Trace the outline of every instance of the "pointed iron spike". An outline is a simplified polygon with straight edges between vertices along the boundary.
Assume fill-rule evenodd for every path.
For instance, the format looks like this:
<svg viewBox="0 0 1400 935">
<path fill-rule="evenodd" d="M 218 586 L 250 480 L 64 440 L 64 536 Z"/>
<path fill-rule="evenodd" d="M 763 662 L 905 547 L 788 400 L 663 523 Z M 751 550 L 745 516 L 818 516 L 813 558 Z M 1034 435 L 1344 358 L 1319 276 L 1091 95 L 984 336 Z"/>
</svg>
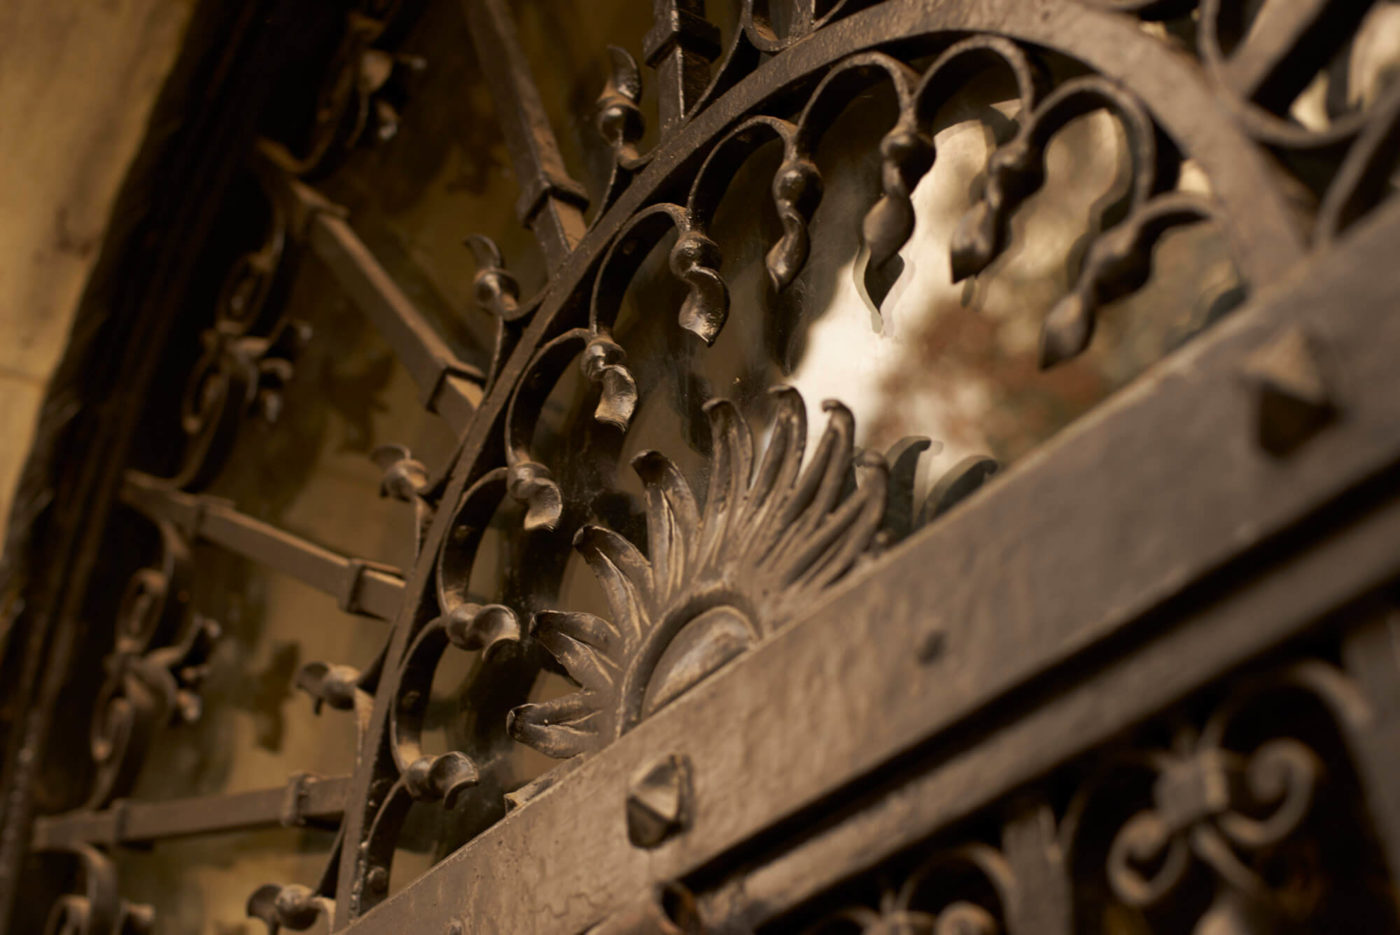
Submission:
<svg viewBox="0 0 1400 935">
<path fill-rule="evenodd" d="M 634 775 L 629 785 L 626 803 L 626 816 L 629 838 L 634 845 L 645 848 L 655 848 L 671 837 L 685 829 L 689 823 L 692 797 L 689 759 L 682 755 L 671 754 L 656 761 Z"/>
<path fill-rule="evenodd" d="M 992 209 L 984 202 L 978 202 L 962 217 L 955 229 L 950 247 L 950 259 L 952 282 L 957 283 L 980 273 L 990 264 L 995 255 L 995 219 Z"/>
<path fill-rule="evenodd" d="M 1286 455 L 1313 436 L 1335 418 L 1337 411 L 1327 373 L 1315 342 L 1301 327 L 1293 326 L 1249 356 L 1243 372 L 1254 386 L 1256 394 L 1256 436 L 1261 447 L 1276 457 Z"/>
<path fill-rule="evenodd" d="M 878 268 L 882 267 L 893 257 L 912 235 L 914 224 L 914 215 L 906 200 L 887 194 L 881 196 L 867 212 L 862 221 L 862 238 L 870 253 L 870 264 Z"/>
<path fill-rule="evenodd" d="M 712 346 L 724 324 L 727 317 L 727 310 L 710 302 L 706 296 L 694 287 L 683 303 L 677 319 L 681 327 L 697 336 L 708 346 Z"/>
<path fill-rule="evenodd" d="M 1080 290 L 1067 295 L 1058 301 L 1047 316 L 1042 328 L 1039 359 L 1039 369 L 1047 370 L 1082 353 L 1089 345 L 1095 325 L 1095 308 L 1087 295 Z"/>
</svg>

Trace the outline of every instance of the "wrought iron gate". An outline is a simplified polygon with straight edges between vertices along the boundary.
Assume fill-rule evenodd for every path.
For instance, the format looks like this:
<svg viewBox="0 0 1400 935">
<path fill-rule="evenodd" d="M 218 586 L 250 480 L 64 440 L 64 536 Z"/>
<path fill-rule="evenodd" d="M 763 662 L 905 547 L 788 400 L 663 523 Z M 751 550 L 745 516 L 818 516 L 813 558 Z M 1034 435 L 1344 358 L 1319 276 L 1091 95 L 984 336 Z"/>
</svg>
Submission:
<svg viewBox="0 0 1400 935">
<path fill-rule="evenodd" d="M 108 935 L 162 930 L 150 907 L 124 897 L 120 855 L 154 841 L 257 827 L 333 827 L 322 878 L 267 880 L 246 906 L 269 930 L 383 932 L 1395 932 L 1400 851 L 1400 505 L 1395 484 L 1400 461 L 1400 211 L 1387 200 L 1400 151 L 1400 85 L 1366 64 L 1400 29 L 1392 2 L 1173 0 L 747 0 L 714 22 L 703 0 L 656 0 L 642 50 L 656 102 L 648 137 L 641 67 L 613 47 L 595 121 L 609 152 L 605 184 L 591 194 L 568 173 L 518 37 L 506 0 L 460 2 L 519 184 L 518 219 L 539 242 L 543 285 L 527 296 L 491 239 L 472 235 L 476 303 L 496 334 L 477 359 L 325 193 L 348 149 L 391 138 L 416 107 L 398 0 L 359 0 L 343 8 L 271 0 L 209 14 L 210 50 L 191 64 L 187 120 L 163 152 L 171 175 L 108 275 L 105 318 L 79 331 L 48 419 L 48 495 L 20 511 L 25 603 L 9 633 L 0 914 L 14 929 Z M 1021 217 L 1046 185 L 1054 142 L 1093 114 L 1125 159 L 1124 182 L 1097 203 L 1065 288 L 1036 318 L 1034 346 L 980 384 L 980 414 L 1007 420 L 1008 382 L 1068 372 L 1105 344 L 1111 361 L 986 448 L 952 445 L 931 473 L 929 439 L 879 440 L 919 426 L 928 381 L 967 387 L 939 337 L 919 337 L 931 354 L 882 369 L 882 393 L 815 406 L 800 390 L 864 351 L 853 343 L 800 370 L 832 272 L 865 303 L 826 311 L 891 340 L 933 269 L 978 288 L 1030 234 Z M 455 444 L 437 464 L 392 444 L 375 449 L 383 496 L 400 502 L 412 566 L 394 567 L 317 546 L 210 491 L 246 421 L 285 417 L 300 358 L 331 338 L 296 320 L 292 273 L 311 264 L 377 329 Z M 274 788 L 211 796 L 130 798 L 144 764 L 201 716 L 200 684 L 209 655 L 236 623 L 200 612 L 201 543 L 240 555 L 333 595 L 343 612 L 385 622 L 381 650 L 359 669 L 333 657 L 282 673 L 310 696 L 327 730 L 355 735 L 349 775 L 296 774 Z M 1164 237 L 1184 227 L 1216 237 L 1239 282 L 1156 323 L 1146 350 L 1130 319 Z M 972 116 L 995 137 L 965 208 L 932 251 L 923 189 L 944 170 L 944 133 Z M 428 742 L 435 672 L 453 658 L 468 669 L 451 749 Z M 432 865 L 410 874 L 394 857 L 412 824 L 438 842 Z M 932 314 L 943 327 L 980 327 L 970 295 Z M 820 241 L 848 234 L 855 260 Z M 527 750 L 558 764 L 522 767 Z"/>
</svg>

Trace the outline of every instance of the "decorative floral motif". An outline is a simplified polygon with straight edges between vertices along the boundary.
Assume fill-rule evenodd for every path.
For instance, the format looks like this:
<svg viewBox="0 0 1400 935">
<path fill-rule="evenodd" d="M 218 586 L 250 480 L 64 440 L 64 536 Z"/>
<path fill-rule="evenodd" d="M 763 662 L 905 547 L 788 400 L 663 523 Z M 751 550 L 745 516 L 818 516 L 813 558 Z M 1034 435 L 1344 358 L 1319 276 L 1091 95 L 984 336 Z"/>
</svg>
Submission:
<svg viewBox="0 0 1400 935">
<path fill-rule="evenodd" d="M 1264 889 L 1264 883 L 1235 855 L 1235 847 L 1254 849 L 1276 844 L 1298 828 L 1308 812 L 1322 766 L 1314 753 L 1297 740 L 1282 738 L 1268 742 L 1246 758 L 1209 746 L 1184 756 L 1164 758 L 1154 794 L 1154 807 L 1135 816 L 1115 837 L 1109 857 L 1109 878 L 1118 896 L 1131 906 L 1146 906 L 1162 898 L 1183 879 L 1193 854 L 1242 890 L 1253 892 Z M 1263 806 L 1269 810 L 1263 818 L 1249 814 Z"/>
<path fill-rule="evenodd" d="M 887 468 L 880 456 L 853 452 L 854 418 L 842 404 L 828 400 L 829 424 L 804 470 L 803 447 L 807 432 L 804 404 L 797 390 L 775 389 L 778 413 L 766 451 L 755 469 L 751 433 L 732 402 L 716 399 L 707 406 L 713 441 L 709 490 L 702 510 L 676 465 L 658 452 L 644 452 L 632 462 L 646 489 L 647 555 L 618 533 L 595 525 L 582 528 L 574 540 L 608 595 L 611 621 L 584 613 L 546 612 L 535 616 L 532 636 L 557 658 L 580 690 L 562 698 L 513 709 L 510 728 L 514 738 L 557 758 L 590 751 L 614 739 L 777 630 L 820 592 L 849 571 L 874 543 L 886 508 Z"/>
<path fill-rule="evenodd" d="M 98 697 L 90 727 L 89 744 L 97 775 L 88 804 L 97 808 L 129 792 L 155 735 L 166 725 L 195 722 L 200 717 L 202 706 L 199 689 L 206 672 L 208 656 L 220 632 L 217 623 L 189 610 L 190 560 L 187 538 L 171 522 L 150 518 L 160 535 L 160 558 L 155 564 L 139 569 L 131 577 L 116 614 L 115 650 L 105 659 L 106 679 Z"/>
<path fill-rule="evenodd" d="M 1107 879 L 1116 897 L 1133 909 L 1151 909 L 1178 891 L 1197 861 L 1221 881 L 1197 931 L 1276 931 L 1269 919 L 1281 924 L 1289 911 L 1253 858 L 1278 847 L 1299 831 L 1313 808 L 1316 792 L 1324 774 L 1322 760 L 1308 745 L 1292 737 L 1274 737 L 1247 753 L 1231 750 L 1220 742 L 1230 712 L 1228 708 L 1209 723 L 1199 739 L 1184 737 L 1177 750 L 1150 756 L 1156 774 L 1151 807 L 1136 814 L 1115 834 L 1107 856 Z"/>
</svg>

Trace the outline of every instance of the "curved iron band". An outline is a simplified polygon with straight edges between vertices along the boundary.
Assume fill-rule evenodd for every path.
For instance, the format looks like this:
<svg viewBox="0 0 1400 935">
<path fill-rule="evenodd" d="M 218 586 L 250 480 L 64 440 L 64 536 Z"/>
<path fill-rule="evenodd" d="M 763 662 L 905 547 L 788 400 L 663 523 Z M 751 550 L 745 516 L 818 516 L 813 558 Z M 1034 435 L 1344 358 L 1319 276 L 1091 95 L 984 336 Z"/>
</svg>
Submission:
<svg viewBox="0 0 1400 935">
<path fill-rule="evenodd" d="M 643 208 L 624 221 L 602 255 L 598 275 L 594 277 L 589 304 L 589 331 L 610 338 L 620 312 L 628 286 L 649 253 L 647 245 L 657 242 L 673 230 L 681 236 L 690 230 L 690 215 L 681 205 L 662 203 Z"/>
<path fill-rule="evenodd" d="M 1393 433 L 1400 394 L 1348 392 L 1345 417 L 1296 455 L 1290 470 L 1240 440 L 1254 417 L 1254 399 L 1240 381 L 1240 362 L 1291 327 L 1325 333 L 1338 355 L 1355 362 L 1353 386 L 1390 387 L 1397 377 L 1389 349 L 1400 324 L 1389 312 L 1400 289 L 1393 277 L 1356 277 L 1389 257 L 1400 218 L 1393 205 L 1350 241 L 1348 252 L 1308 266 L 1214 331 L 1008 473 L 995 490 L 902 545 L 774 637 L 579 765 L 565 780 L 452 855 L 353 929 L 366 935 L 399 931 L 408 919 L 430 930 L 463 913 L 508 927 L 577 932 L 654 881 L 710 872 L 742 846 L 767 851 L 772 863 L 746 859 L 712 904 L 716 921 L 759 923 L 874 862 L 964 818 L 1289 638 L 1394 577 L 1400 510 L 1392 496 L 1379 511 L 1326 528 L 1316 550 L 1289 551 L 1266 572 L 1250 572 L 1226 598 L 1202 582 L 1244 551 L 1278 541 L 1278 533 L 1335 502 L 1336 490 L 1393 477 L 1381 471 L 1400 463 L 1400 442 Z M 588 807 L 652 761 L 659 749 L 689 757 L 696 810 L 691 828 L 660 850 L 641 852 L 625 838 L 622 811 Z M 857 779 L 916 754 L 922 765 L 891 808 L 841 804 Z M 956 648 L 956 668 L 925 662 L 914 648 L 933 626 Z M 1185 522 L 1180 498 L 1164 492 L 1187 467 L 1205 480 Z M 804 810 L 820 801 L 846 819 L 829 825 Z M 1123 536 L 1123 515 L 1159 532 L 1154 537 Z M 775 856 L 774 825 L 803 833 Z M 1064 685 L 1071 666 L 1083 677 L 1064 693 L 1041 694 L 1049 685 Z M 961 728 L 981 718 L 975 746 Z M 1104 469 L 1110 449 L 1126 469 Z M 591 860 L 559 860 L 558 853 L 591 854 Z M 1372 787 L 1393 802 L 1393 782 Z M 866 695 L 873 683 L 897 688 Z M 550 848 L 514 844 L 545 839 Z"/>
<path fill-rule="evenodd" d="M 502 643 L 519 640 L 512 613 L 501 607 L 491 608 L 504 617 L 495 628 L 474 632 L 472 619 L 454 619 L 475 610 L 477 616 L 490 610 L 470 604 L 467 594 L 475 551 L 496 509 L 507 498 L 507 468 L 498 468 L 487 473 L 469 489 L 453 512 L 454 535 L 444 538 L 438 559 L 436 591 L 440 615 L 426 622 L 416 634 L 406 653 L 397 661 L 395 715 L 389 722 L 389 746 L 400 774 L 407 773 L 411 765 L 426 755 L 421 739 L 433 678 L 441 659 L 450 646 L 481 650 L 484 659 L 492 656 Z"/>
<path fill-rule="evenodd" d="M 1304 251 L 1303 237 L 1279 188 L 1269 183 L 1272 171 L 1264 153 L 1237 125 L 1232 111 L 1219 98 L 1196 63 L 1145 34 L 1121 15 L 1072 4 L 1028 4 L 1014 0 L 995 0 L 970 6 L 944 1 L 930 8 L 917 0 L 894 0 L 877 8 L 851 15 L 766 63 L 675 133 L 562 266 L 535 321 L 542 334 L 565 307 L 620 230 L 661 191 L 676 183 L 708 155 L 711 146 L 740 119 L 774 97 L 851 55 L 870 48 L 972 32 L 985 32 L 1053 49 L 1077 59 L 1138 97 L 1167 134 L 1198 164 L 1211 181 L 1237 261 L 1247 280 L 1269 282 L 1297 263 Z"/>
<path fill-rule="evenodd" d="M 1055 49 L 1118 81 L 1142 99 L 1161 126 L 1200 165 L 1212 184 L 1238 264 L 1247 280 L 1268 282 L 1279 278 L 1304 255 L 1304 243 L 1280 190 L 1268 182 L 1272 171 L 1265 155 L 1236 125 L 1193 62 L 1141 32 L 1133 22 L 1117 14 L 1068 3 L 1053 5 L 1013 0 L 987 0 L 971 6 L 946 0 L 930 5 L 923 0 L 893 0 L 833 24 L 759 67 L 675 133 L 561 266 L 548 292 L 470 428 L 446 498 L 451 502 L 460 497 L 467 483 L 486 469 L 477 463 L 491 450 L 517 383 L 547 336 L 562 331 L 560 315 L 580 313 L 575 296 L 619 231 L 659 193 L 696 169 L 707 154 L 706 142 L 718 139 L 743 115 L 853 53 L 894 43 L 907 48 L 921 37 L 986 32 Z M 364 756 L 356 773 L 351 801 L 366 800 L 382 751 L 379 746 L 398 687 L 386 684 L 377 696 Z M 389 657 L 398 659 L 406 649 L 416 608 L 405 605 L 395 628 Z M 348 807 L 345 828 L 349 840 L 363 840 L 369 815 Z M 434 555 L 451 522 L 443 511 L 435 518 L 423 555 Z M 416 565 L 409 587 L 421 594 L 434 570 L 431 560 Z M 356 884 L 355 860 L 342 861 L 340 884 L 347 892 Z M 351 917 L 338 906 L 336 928 L 346 925 Z"/>
</svg>

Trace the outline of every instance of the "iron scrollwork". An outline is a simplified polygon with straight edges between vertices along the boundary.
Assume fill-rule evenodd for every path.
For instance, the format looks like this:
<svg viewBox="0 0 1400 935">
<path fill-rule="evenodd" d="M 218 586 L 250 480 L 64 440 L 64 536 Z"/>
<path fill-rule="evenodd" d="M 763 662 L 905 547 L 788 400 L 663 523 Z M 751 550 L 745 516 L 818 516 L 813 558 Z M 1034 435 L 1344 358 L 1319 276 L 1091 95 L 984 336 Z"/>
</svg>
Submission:
<svg viewBox="0 0 1400 935">
<path fill-rule="evenodd" d="M 295 211 L 270 177 L 270 168 L 260 164 L 256 176 L 264 194 L 269 213 L 263 243 L 237 259 L 227 273 L 216 303 L 214 322 L 201 335 L 202 352 L 188 380 L 181 406 L 181 426 L 187 441 L 180 468 L 170 482 L 173 487 L 185 490 L 202 490 L 220 472 L 244 419 L 252 415 L 273 422 L 280 413 L 283 389 L 293 376 L 293 360 L 311 338 L 308 324 L 282 315 L 281 300 L 295 264 L 289 239 Z"/>
<path fill-rule="evenodd" d="M 77 845 L 63 855 L 75 859 L 82 892 L 72 892 L 59 897 L 51 909 L 44 928 L 45 935 L 149 935 L 153 931 L 154 915 L 152 906 L 128 902 L 120 896 L 116 870 L 109 858 L 96 848 L 89 845 Z"/>
<path fill-rule="evenodd" d="M 1353 834 L 1348 850 L 1354 860 L 1367 852 L 1358 828 L 1341 834 L 1336 826 L 1350 764 L 1316 742 L 1345 742 L 1359 721 L 1365 721 L 1369 704 L 1353 680 L 1327 662 L 1307 660 L 1265 677 L 1247 680 L 1208 717 L 1199 729 L 1181 726 L 1171 748 L 1143 750 L 1136 761 L 1150 782 L 1149 801 L 1113 831 L 1104 859 L 1106 879 L 1114 901 L 1149 918 L 1179 911 L 1187 893 L 1208 898 L 1197 910 L 1196 929 L 1246 932 L 1348 927 L 1382 910 L 1349 906 L 1329 892 L 1351 884 L 1327 870 L 1325 853 Z M 1300 703 L 1324 713 L 1331 736 L 1291 736 L 1281 724 L 1259 736 L 1249 720 L 1265 709 L 1308 711 Z M 1069 826 L 1079 835 L 1092 817 L 1092 801 L 1107 780 L 1103 777 L 1088 786 Z M 1329 817 L 1317 817 L 1326 805 Z M 1371 921 L 1383 929 L 1379 916 Z"/>
<path fill-rule="evenodd" d="M 940 167 L 935 135 L 941 110 L 991 69 L 1010 79 L 1016 112 L 985 165 L 985 184 L 952 234 L 947 264 L 954 283 L 987 274 L 1012 245 L 1014 217 L 1046 183 L 1047 147 L 1074 119 L 1104 111 L 1125 141 L 1130 174 L 1123 197 L 1094 216 L 1068 292 L 1043 315 L 1038 365 L 1057 368 L 1087 351 L 1104 308 L 1147 284 L 1157 243 L 1172 228 L 1203 223 L 1222 228 L 1247 288 L 1262 286 L 1358 221 L 1386 188 L 1397 159 L 1395 88 L 1322 130 L 1301 130 L 1284 116 L 1301 89 L 1287 70 L 1317 71 L 1361 25 L 1357 10 L 1300 0 L 1289 41 L 1262 51 L 1224 0 L 1063 0 L 1023 6 L 856 0 L 788 5 L 746 0 L 727 46 L 699 0 L 658 0 L 643 54 L 658 83 L 660 143 L 643 153 L 642 72 L 630 52 L 613 46 L 595 120 L 611 156 L 610 174 L 585 233 L 575 236 L 582 190 L 536 152 L 523 203 L 532 227 L 548 201 L 566 205 L 570 217 L 541 238 L 552 269 L 547 288 L 525 299 L 494 241 L 473 235 L 475 303 L 498 322 L 480 419 L 470 416 L 455 463 L 436 475 L 400 446 L 377 450 L 382 494 L 412 505 L 416 587 L 379 656 L 365 669 L 322 661 L 303 666 L 295 678 L 315 705 L 353 713 L 360 757 L 340 841 L 317 888 L 269 884 L 252 895 L 247 910 L 273 931 L 350 923 L 387 897 L 394 853 L 414 805 L 456 810 L 466 801 L 494 815 L 531 797 L 486 781 L 496 764 L 468 749 L 430 753 L 422 742 L 435 672 L 449 652 L 480 654 L 473 681 L 512 699 L 482 732 L 561 760 L 593 756 L 816 606 L 836 584 L 991 481 L 1001 466 L 988 455 L 970 455 L 944 474 L 917 509 L 913 479 L 928 439 L 907 439 L 884 456 L 857 448 L 855 414 L 833 399 L 816 449 L 804 458 L 808 410 L 797 389 L 774 390 L 772 424 L 760 442 L 734 401 L 708 401 L 708 487 L 702 501 L 673 456 L 646 450 L 631 463 L 642 485 L 645 536 L 626 533 L 568 497 L 563 468 L 535 443 L 545 403 L 575 362 L 586 378 L 587 416 L 621 440 L 649 399 L 619 323 L 626 295 L 655 244 L 674 235 L 665 263 L 685 295 L 666 315 L 702 353 L 731 325 L 731 283 L 712 227 L 736 174 L 765 146 L 781 149 L 765 205 L 781 230 L 763 256 L 770 300 L 795 287 L 813 254 L 813 222 L 824 192 L 819 144 L 850 104 L 868 91 L 892 97 L 896 116 L 878 139 L 878 195 L 857 221 L 861 243 L 887 291 L 918 224 L 914 191 Z M 1231 732 L 1243 703 L 1229 702 L 1171 748 L 1133 752 L 1148 789 L 1116 828 L 1098 827 L 1107 892 L 1077 893 L 1078 906 L 1148 918 L 1193 874 L 1209 870 L 1214 901 L 1189 922 L 1197 931 L 1252 931 L 1299 922 L 1280 908 L 1255 860 L 1304 832 L 1335 771 L 1303 739 L 1281 735 L 1238 749 Z M 391 137 L 400 119 L 392 85 L 420 63 L 382 47 L 400 4 L 363 1 L 350 10 L 304 141 L 262 147 L 274 171 L 266 238 L 230 270 L 183 402 L 184 459 L 167 486 L 184 494 L 208 486 L 245 416 L 275 417 L 307 328 L 283 316 L 280 301 L 307 211 L 284 197 L 288 179 L 329 171 L 336 155 L 365 136 Z M 97 809 L 126 792 L 156 727 L 198 715 L 200 671 L 218 627 L 189 610 L 189 530 L 155 517 L 163 558 L 131 579 L 93 732 Z M 1010 849 L 972 839 L 925 858 L 878 905 L 841 911 L 817 931 L 1019 933 L 1036 930 Z M 485 596 L 470 588 L 486 528 L 499 511 L 513 514 L 507 535 L 546 565 L 573 544 L 603 589 L 608 617 L 556 607 L 546 567 L 536 591 L 496 582 Z M 689 761 L 666 755 L 629 788 L 628 840 L 655 849 L 685 828 L 693 802 Z M 105 857 L 79 854 L 102 892 L 60 903 L 56 931 L 133 935 L 149 923 L 145 910 L 111 907 Z M 699 926 L 679 882 L 602 925 Z M 1143 80 L 1113 56 L 1095 58 L 1084 36 L 1108 35 L 1191 78 L 1164 100 L 1169 76 Z M 1060 819 L 1058 848 L 1084 855 L 1100 791 L 1088 783 Z M 1310 186 L 1320 205 L 1311 225 L 1280 223 L 1291 184 Z M 561 670 L 576 689 L 552 700 L 526 701 L 530 681 L 544 669 Z M 1161 24 L 1192 20 L 1190 55 L 1160 55 Z M 492 0 L 467 5 L 498 32 L 505 7 Z M 1320 662 L 1297 685 L 1338 686 Z M 1184 185 L 1186 162 L 1198 162 L 1206 185 Z M 1314 155 L 1349 147 L 1322 172 Z"/>
<path fill-rule="evenodd" d="M 1369 703 L 1353 680 L 1326 661 L 1307 659 L 1244 681 L 1195 726 L 1165 713 L 1158 726 L 1175 724 L 1177 737 L 1168 749 L 1148 744 L 1104 750 L 1065 770 L 1067 776 L 1080 776 L 1078 791 L 1058 816 L 1043 804 L 1057 780 L 1023 792 L 991 816 L 1005 825 L 1007 843 L 997 846 L 976 838 L 915 849 L 913 870 L 893 871 L 899 885 L 882 885 L 878 905 L 855 905 L 821 912 L 805 931 L 881 933 L 1181 932 L 1393 931 L 1393 907 L 1366 890 L 1376 858 L 1357 820 L 1346 776 L 1352 765 L 1335 753 L 1370 716 Z M 1308 736 L 1293 735 L 1281 722 L 1259 735 L 1259 713 L 1282 708 L 1298 714 Z M 1011 844 L 1028 814 L 1039 827 L 1027 846 Z M 1059 894 L 1073 894 L 1073 913 L 1061 914 Z M 865 876 L 865 885 L 889 879 L 890 870 Z M 1329 865 L 1327 848 L 1347 866 Z"/>
<path fill-rule="evenodd" d="M 98 808 L 130 790 L 147 751 L 157 732 L 170 723 L 187 723 L 198 719 L 201 709 L 198 692 L 208 654 L 220 631 L 217 623 L 189 611 L 191 568 L 189 547 L 184 535 L 173 523 L 157 519 L 161 555 L 158 564 L 138 570 L 131 576 L 116 615 L 115 649 L 106 662 L 108 678 L 99 695 L 92 723 L 91 753 L 98 772 L 88 804 Z"/>
<path fill-rule="evenodd" d="M 913 191 L 938 163 L 932 128 L 940 108 L 990 67 L 1011 76 L 1020 107 L 1010 136 L 988 160 L 986 189 L 954 233 L 949 262 L 954 280 L 977 276 L 1007 250 L 1013 214 L 1043 185 L 1046 146 L 1072 119 L 1106 111 L 1125 135 L 1131 168 L 1125 199 L 1097 218 L 1070 292 L 1044 317 L 1040 363 L 1048 369 L 1086 350 L 1101 308 L 1146 284 L 1156 243 L 1174 227 L 1202 223 L 1225 225 L 1246 283 L 1258 282 L 1287 249 L 1262 260 L 1254 238 L 1281 243 L 1287 232 L 1255 230 L 1228 209 L 1239 192 L 1183 190 L 1180 164 L 1194 157 L 1191 134 L 1175 135 L 1136 84 L 1092 73 L 1059 81 L 1034 43 L 973 28 L 921 60 L 855 47 L 811 75 L 810 92 L 789 112 L 737 111 L 666 184 L 686 196 L 671 203 L 636 191 L 665 151 L 642 152 L 641 76 L 635 60 L 621 49 L 609 49 L 608 79 L 597 104 L 597 127 L 613 154 L 611 175 L 580 251 L 592 257 L 565 291 L 523 302 L 494 244 L 474 237 L 479 305 L 500 320 L 492 383 L 518 360 L 514 385 L 503 395 L 503 465 L 480 462 L 466 499 L 484 498 L 483 519 L 507 499 L 523 506 L 520 530 L 530 535 L 571 535 L 609 597 L 610 619 L 564 610 L 534 612 L 528 634 L 519 633 L 518 611 L 473 601 L 453 617 L 439 582 L 439 608 L 406 644 L 394 697 L 421 699 L 423 677 L 444 647 L 490 645 L 500 635 L 547 651 L 578 688 L 573 694 L 512 709 L 508 730 L 516 740 L 560 759 L 593 753 L 765 637 L 861 560 L 941 514 L 992 478 L 1000 466 L 987 456 L 970 456 L 944 476 L 921 511 L 910 502 L 918 445 L 891 452 L 891 461 L 854 450 L 850 412 L 834 403 L 828 432 L 804 471 L 797 437 L 805 434 L 800 397 L 785 390 L 763 466 L 754 471 L 750 432 L 730 403 L 711 402 L 711 489 L 702 505 L 670 459 L 650 452 L 633 463 L 645 490 L 646 550 L 610 529 L 591 524 L 570 528 L 565 492 L 533 444 L 542 404 L 575 360 L 598 395 L 592 418 L 625 433 L 641 403 L 641 388 L 615 330 L 624 295 L 651 246 L 674 231 L 667 266 L 687 292 L 675 315 L 679 327 L 711 345 L 726 325 L 731 305 L 721 251 L 708 229 L 735 171 L 767 142 L 783 150 L 770 192 L 781 231 L 765 260 L 773 293 L 790 288 L 810 256 L 809 225 L 822 196 L 822 179 L 815 155 L 823 133 L 858 93 L 886 87 L 896 99 L 897 118 L 880 140 L 880 196 L 861 220 L 861 237 L 875 267 L 889 267 L 914 230 Z M 648 63 L 659 66 L 664 134 L 702 120 L 765 54 L 780 57 L 813 33 L 854 16 L 865 4 L 832 4 L 819 16 L 802 14 L 779 36 L 763 5 L 746 4 L 730 49 L 697 54 L 701 11 L 684 3 L 666 7 Z M 407 790 L 407 759 L 393 740 L 375 775 Z M 537 316 L 587 303 L 587 326 L 539 329 Z M 380 839 L 402 809 L 381 805 L 367 820 L 374 852 L 388 854 Z M 1146 16 L 1182 15 L 1181 4 L 1133 4 L 1120 10 Z M 384 729 L 402 732 L 404 702 L 396 700 Z M 454 522 L 447 537 L 469 536 L 474 524 Z M 460 624 L 460 639 L 442 629 L 444 618 Z M 520 348 L 528 324 L 539 343 Z M 435 571 L 440 581 L 449 553 L 442 551 Z M 359 864 L 357 880 L 381 865 Z M 483 626 L 491 636 L 465 636 Z"/>
</svg>

